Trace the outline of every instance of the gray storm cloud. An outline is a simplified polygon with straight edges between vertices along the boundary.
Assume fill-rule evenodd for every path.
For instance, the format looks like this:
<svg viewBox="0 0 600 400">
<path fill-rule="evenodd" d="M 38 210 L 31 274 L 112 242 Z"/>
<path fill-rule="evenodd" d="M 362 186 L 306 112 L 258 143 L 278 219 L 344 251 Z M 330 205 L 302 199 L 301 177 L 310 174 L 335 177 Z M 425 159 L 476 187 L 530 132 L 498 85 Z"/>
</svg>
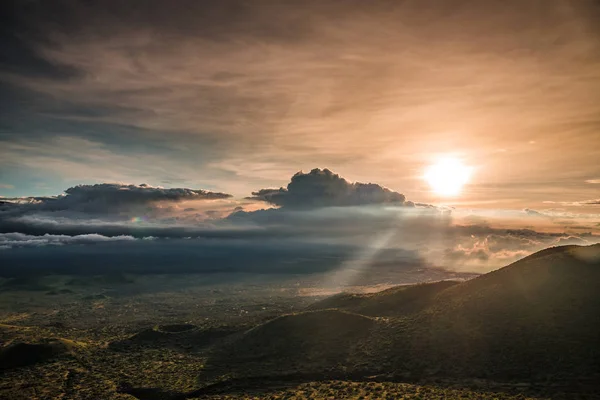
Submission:
<svg viewBox="0 0 600 400">
<path fill-rule="evenodd" d="M 150 205 L 157 202 L 177 202 L 185 200 L 215 200 L 231 198 L 229 194 L 207 191 L 198 189 L 153 187 L 145 184 L 140 185 L 112 183 L 104 183 L 91 185 L 79 185 L 66 189 L 63 195 L 52 197 L 36 197 L 16 199 L 7 199 L 2 202 L 3 209 L 9 210 L 36 211 L 72 211 L 88 213 L 104 213 L 108 214 L 121 212 L 137 206 Z"/>
<path fill-rule="evenodd" d="M 85 211 L 109 211 L 133 205 L 146 204 L 162 201 L 175 202 L 185 200 L 213 200 L 231 198 L 229 194 L 183 188 L 171 188 L 153 187 L 145 184 L 137 185 L 129 185 L 104 183 L 93 185 L 81 185 L 69 188 L 65 191 L 66 195 L 59 198 L 54 202 L 50 203 L 52 207 L 81 209 Z"/>
<path fill-rule="evenodd" d="M 406 199 L 404 195 L 373 183 L 352 183 L 329 170 L 316 168 L 307 173 L 299 172 L 294 175 L 286 188 L 272 189 L 262 189 L 253 193 L 251 199 L 260 200 L 278 206 L 295 209 L 339 206 L 352 206 L 378 204 L 385 204 L 404 205 Z"/>
</svg>

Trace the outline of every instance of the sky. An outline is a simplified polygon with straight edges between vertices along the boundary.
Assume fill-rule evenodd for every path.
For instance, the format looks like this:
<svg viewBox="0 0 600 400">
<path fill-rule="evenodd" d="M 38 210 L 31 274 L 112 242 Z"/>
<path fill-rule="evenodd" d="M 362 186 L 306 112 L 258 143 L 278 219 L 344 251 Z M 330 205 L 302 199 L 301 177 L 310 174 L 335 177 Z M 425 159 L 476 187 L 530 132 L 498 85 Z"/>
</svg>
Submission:
<svg viewBox="0 0 600 400">
<path fill-rule="evenodd" d="M 491 269 L 543 247 L 565 242 L 587 244 L 598 241 L 600 226 L 600 5 L 597 1 L 526 0 L 365 1 L 157 1 L 6 0 L 0 4 L 0 144 L 0 236 L 0 246 L 9 249 L 94 241 L 99 238 L 225 238 L 267 235 L 279 239 L 359 246 L 365 235 L 385 248 L 403 245 L 408 252 L 441 232 L 454 239 L 418 256 L 427 263 L 480 270 Z M 469 167 L 470 178 L 458 195 L 447 197 L 433 191 L 423 177 L 428 167 L 450 156 Z M 348 221 L 364 220 L 368 232 L 354 232 Z M 331 219 L 329 232 L 320 225 L 315 215 Z M 405 238 L 410 227 L 414 244 Z M 388 226 L 391 219 L 403 228 Z"/>
</svg>

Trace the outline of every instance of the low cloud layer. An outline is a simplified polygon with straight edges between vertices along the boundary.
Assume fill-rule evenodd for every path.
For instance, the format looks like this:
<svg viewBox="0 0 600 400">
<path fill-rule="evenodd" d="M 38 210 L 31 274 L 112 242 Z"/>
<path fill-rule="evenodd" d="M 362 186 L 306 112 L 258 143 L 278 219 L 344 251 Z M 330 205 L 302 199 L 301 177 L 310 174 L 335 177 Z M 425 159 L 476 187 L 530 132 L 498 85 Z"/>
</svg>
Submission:
<svg viewBox="0 0 600 400">
<path fill-rule="evenodd" d="M 68 235 L 58 235 L 46 234 L 37 236 L 14 232 L 15 233 L 0 233 L 0 249 L 8 249 L 26 247 L 37 247 L 50 245 L 57 246 L 71 244 L 92 244 L 110 242 L 132 241 L 136 239 L 131 236 L 121 235 L 112 237 L 95 234 L 86 234 L 70 236 Z"/>
<path fill-rule="evenodd" d="M 559 202 L 551 201 L 546 201 L 543 203 L 550 204 L 558 204 L 564 206 L 582 207 L 587 206 L 593 206 L 600 205 L 600 198 L 596 198 L 598 199 L 593 199 L 578 201 Z"/>
<path fill-rule="evenodd" d="M 286 188 L 272 189 L 262 189 L 253 193 L 252 199 L 265 201 L 276 206 L 297 209 L 304 209 L 337 206 L 352 206 L 378 204 L 386 204 L 405 205 L 405 196 L 374 183 L 352 183 L 329 170 L 316 168 L 307 173 L 299 172 L 294 175 Z"/>
<path fill-rule="evenodd" d="M 447 273 L 484 272 L 500 267 L 546 247 L 567 244 L 592 244 L 600 241 L 597 230 L 582 231 L 577 215 L 560 211 L 538 210 L 481 210 L 445 208 L 407 201 L 403 195 L 377 184 L 352 183 L 327 169 L 314 169 L 308 173 L 296 173 L 286 188 L 258 190 L 251 199 L 236 201 L 227 194 L 180 188 L 168 189 L 144 185 L 103 184 L 78 186 L 67 189 L 62 196 L 3 199 L 0 209 L 0 262 L 15 268 L 25 267 L 56 254 L 53 268 L 58 271 L 66 261 L 70 269 L 87 268 L 86 257 L 106 257 L 117 261 L 118 268 L 130 269 L 127 253 L 153 252 L 144 265 L 156 272 L 177 266 L 178 270 L 221 271 L 225 269 L 242 272 L 278 271 L 300 273 L 335 271 L 334 279 L 353 284 L 383 268 L 389 273 L 409 265 L 413 268 Z M 598 223 L 600 216 L 592 216 L 587 223 Z M 100 259 L 94 268 L 100 269 L 104 266 Z"/>
</svg>

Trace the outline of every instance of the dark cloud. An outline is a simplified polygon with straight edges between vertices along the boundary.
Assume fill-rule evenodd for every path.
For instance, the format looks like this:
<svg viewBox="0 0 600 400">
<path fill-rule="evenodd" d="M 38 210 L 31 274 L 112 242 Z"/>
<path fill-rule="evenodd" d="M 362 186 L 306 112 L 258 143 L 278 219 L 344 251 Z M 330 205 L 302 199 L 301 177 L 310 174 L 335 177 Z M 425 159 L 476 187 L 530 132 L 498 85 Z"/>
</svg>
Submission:
<svg viewBox="0 0 600 400">
<path fill-rule="evenodd" d="M 133 205 L 150 203 L 162 201 L 203 200 L 209 200 L 224 199 L 232 196 L 228 194 L 183 188 L 169 188 L 153 187 L 145 184 L 137 185 L 131 185 L 113 184 L 103 183 L 105 184 L 87 185 L 81 185 L 69 188 L 65 191 L 66 195 L 57 199 L 57 201 L 50 203 L 53 208 L 62 209 L 62 207 L 69 209 L 74 208 L 92 212 L 97 211 L 110 211 Z"/>
<path fill-rule="evenodd" d="M 277 229 L 268 229 L 257 227 L 247 227 L 240 228 L 233 226 L 215 226 L 206 224 L 202 225 L 178 223 L 172 220 L 141 222 L 131 222 L 127 220 L 95 219 L 85 219 L 79 216 L 65 218 L 43 215 L 32 215 L 8 218 L 1 221 L 0 226 L 0 233 L 8 233 L 17 232 L 37 236 L 42 236 L 46 234 L 75 236 L 93 233 L 111 237 L 124 235 L 139 238 L 149 237 L 166 238 L 217 238 L 234 240 L 239 239 L 262 239 L 274 237 L 298 237 L 302 232 L 295 232 L 292 227 L 281 227 Z"/>
<path fill-rule="evenodd" d="M 260 282 L 264 283 L 270 280 L 270 273 L 281 277 L 290 274 L 297 284 L 299 275 L 306 277 L 316 273 L 316 278 L 328 286 L 339 287 L 339 280 L 329 281 L 330 273 L 339 278 L 337 271 L 345 271 L 348 264 L 361 252 L 359 247 L 327 243 L 309 243 L 277 239 L 258 242 L 206 239 L 176 240 L 158 240 L 140 240 L 100 243 L 87 246 L 43 246 L 15 248 L 9 251 L 0 251 L 0 263 L 7 268 L 0 269 L 0 276 L 9 277 L 39 274 L 109 274 L 115 272 L 142 274 L 165 274 L 188 273 L 213 274 L 208 279 L 221 279 L 226 282 L 237 279 L 252 279 L 249 274 L 260 274 Z M 426 263 L 411 251 L 397 250 L 393 252 L 385 251 L 361 262 L 362 274 L 344 282 L 349 285 L 387 283 L 391 282 L 406 283 L 433 280 L 461 278 L 457 273 L 427 267 Z M 236 278 L 236 273 L 242 273 L 241 277 Z"/>
<path fill-rule="evenodd" d="M 0 31 L 0 41 L 2 45 L 2 52 L 0 52 L 0 72 L 23 75 L 29 77 L 43 77 L 47 79 L 70 79 L 78 76 L 82 73 L 75 68 L 55 60 L 48 60 L 41 52 L 41 45 L 50 45 L 50 43 L 38 26 L 33 25 L 31 10 L 36 8 L 38 2 L 14 1 L 8 0 L 2 2 L 0 22 L 1 26 Z"/>
<path fill-rule="evenodd" d="M 178 271 L 198 270 L 213 272 L 278 272 L 308 273 L 347 269 L 371 273 L 383 262 L 389 270 L 402 269 L 409 260 L 427 271 L 438 268 L 463 272 L 486 271 L 500 267 L 545 247 L 574 242 L 579 235 L 540 232 L 526 229 L 501 229 L 483 225 L 458 225 L 453 222 L 453 217 L 435 209 L 408 207 L 362 206 L 307 209 L 276 208 L 251 212 L 239 211 L 227 218 L 194 223 L 173 219 L 140 221 L 113 220 L 105 214 L 86 219 L 62 216 L 58 213 L 34 213 L 4 220 L 0 226 L 4 248 L 0 260 L 3 265 L 33 267 L 37 258 L 56 257 L 52 268 L 80 269 L 86 258 L 98 257 L 96 272 L 115 261 L 115 268 L 130 270 L 128 253 L 150 252 L 143 263 L 147 273 L 173 267 Z M 590 235 L 579 244 L 600 242 L 598 236 Z M 149 246 L 138 244 L 142 239 L 151 237 L 157 238 Z M 59 249 L 51 253 L 38 251 L 42 248 Z"/>
<path fill-rule="evenodd" d="M 595 199 L 591 200 L 588 200 L 580 202 L 581 205 L 600 205 L 600 199 Z"/>
<path fill-rule="evenodd" d="M 307 173 L 299 172 L 294 175 L 286 188 L 272 189 L 262 189 L 252 193 L 254 195 L 249 199 L 261 200 L 277 206 L 296 209 L 306 209 L 322 207 L 351 206 L 377 204 L 386 204 L 405 205 L 405 196 L 373 183 L 352 183 L 329 170 L 316 168 Z M 411 202 L 410 207 L 415 205 Z"/>
<path fill-rule="evenodd" d="M 153 187 L 146 184 L 134 185 L 129 185 L 113 183 L 104 183 L 92 185 L 79 185 L 66 189 L 64 195 L 53 197 L 34 197 L 9 200 L 5 199 L 3 207 L 9 209 L 20 209 L 24 212 L 47 211 L 71 211 L 87 213 L 111 214 L 126 211 L 139 206 L 148 206 L 158 202 L 176 202 L 186 200 L 213 200 L 231 198 L 229 194 L 184 188 L 171 188 Z"/>
</svg>

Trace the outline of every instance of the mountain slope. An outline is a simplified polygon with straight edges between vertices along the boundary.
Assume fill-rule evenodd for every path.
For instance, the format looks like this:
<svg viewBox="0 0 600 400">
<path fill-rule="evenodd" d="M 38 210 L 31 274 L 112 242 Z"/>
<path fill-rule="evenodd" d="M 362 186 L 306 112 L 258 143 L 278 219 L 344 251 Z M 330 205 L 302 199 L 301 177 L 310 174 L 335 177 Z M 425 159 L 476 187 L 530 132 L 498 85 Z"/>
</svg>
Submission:
<svg viewBox="0 0 600 400">
<path fill-rule="evenodd" d="M 312 310 L 329 309 L 338 309 L 369 316 L 376 316 L 387 317 L 400 316 L 418 312 L 428 306 L 433 298 L 442 291 L 459 284 L 459 282 L 453 281 L 438 281 L 440 282 L 427 283 L 394 287 L 380 292 L 364 294 L 341 293 L 318 302 L 308 308 Z"/>
<path fill-rule="evenodd" d="M 429 308 L 420 315 L 416 323 L 423 328 L 421 340 L 414 342 L 413 354 L 426 354 L 424 361 L 447 373 L 487 375 L 510 377 L 537 375 L 541 378 L 549 374 L 584 374 L 588 371 L 598 371 L 600 356 L 600 298 L 598 287 L 600 283 L 600 245 L 586 247 L 568 246 L 547 249 L 498 270 L 453 287 L 438 294 Z"/>
<path fill-rule="evenodd" d="M 282 317 L 254 329 L 229 344 L 228 351 L 217 351 L 209 361 L 211 366 L 227 365 L 234 374 L 257 375 L 322 370 L 389 374 L 410 377 L 433 376 L 478 377 L 496 379 L 571 380 L 577 378 L 600 377 L 600 259 L 600 245 L 586 247 L 568 246 L 547 249 L 493 272 L 463 283 L 433 286 L 420 285 L 382 292 L 379 296 L 351 297 L 338 296 L 320 304 L 391 317 L 381 321 L 333 310 L 316 311 Z M 421 298 L 414 293 L 426 293 Z M 416 301 L 419 307 L 409 306 Z"/>
<path fill-rule="evenodd" d="M 254 373 L 275 371 L 286 372 L 321 371 L 336 366 L 352 365 L 366 358 L 368 352 L 365 347 L 370 337 L 376 336 L 383 322 L 368 317 L 337 310 L 320 310 L 282 316 L 249 330 L 235 340 L 217 350 L 210 364 L 223 366 L 236 372 L 240 367 Z"/>
</svg>

